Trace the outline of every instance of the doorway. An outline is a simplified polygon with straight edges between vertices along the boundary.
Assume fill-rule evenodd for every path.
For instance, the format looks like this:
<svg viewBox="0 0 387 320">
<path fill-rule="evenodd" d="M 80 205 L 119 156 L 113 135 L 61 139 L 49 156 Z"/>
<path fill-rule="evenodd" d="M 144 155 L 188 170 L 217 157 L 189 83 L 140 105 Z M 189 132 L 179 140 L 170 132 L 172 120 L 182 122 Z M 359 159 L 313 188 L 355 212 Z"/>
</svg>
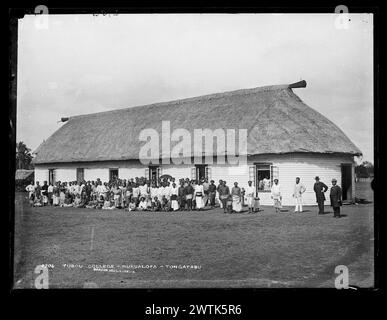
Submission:
<svg viewBox="0 0 387 320">
<path fill-rule="evenodd" d="M 207 169 L 206 171 L 207 165 L 197 165 L 195 166 L 196 170 L 196 181 L 199 181 L 208 178 L 206 172 L 207 174 Z"/>
<path fill-rule="evenodd" d="M 109 179 L 112 181 L 118 179 L 118 169 L 109 169 Z"/>
<path fill-rule="evenodd" d="M 352 164 L 341 164 L 341 181 L 342 195 L 342 199 L 343 201 L 348 200 L 352 200 Z"/>
<path fill-rule="evenodd" d="M 151 183 L 155 183 L 157 185 L 158 183 L 160 171 L 160 168 L 157 166 L 150 166 L 149 169 L 149 179 Z"/>
</svg>

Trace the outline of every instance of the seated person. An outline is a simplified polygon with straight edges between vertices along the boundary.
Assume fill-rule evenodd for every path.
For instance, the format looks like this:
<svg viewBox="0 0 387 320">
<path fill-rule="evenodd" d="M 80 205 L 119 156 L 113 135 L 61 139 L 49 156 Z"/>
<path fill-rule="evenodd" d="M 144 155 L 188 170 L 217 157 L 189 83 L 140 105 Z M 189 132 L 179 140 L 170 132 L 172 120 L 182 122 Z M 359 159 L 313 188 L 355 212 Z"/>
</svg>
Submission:
<svg viewBox="0 0 387 320">
<path fill-rule="evenodd" d="M 147 209 L 147 202 L 145 198 L 146 197 L 142 197 L 141 196 L 140 201 L 138 208 L 139 211 L 146 211 Z"/>
<path fill-rule="evenodd" d="M 104 204 L 104 196 L 101 194 L 98 199 L 97 201 L 97 205 L 96 208 L 98 209 L 102 209 L 102 208 Z"/>
<path fill-rule="evenodd" d="M 131 211 L 136 211 L 136 203 L 135 199 L 132 199 L 129 203 L 128 208 L 129 213 Z"/>
<path fill-rule="evenodd" d="M 161 209 L 161 203 L 158 198 L 159 197 L 154 197 L 154 201 L 152 201 L 152 211 L 160 211 Z"/>
<path fill-rule="evenodd" d="M 42 197 L 38 195 L 37 195 L 34 200 L 33 206 L 35 207 L 39 207 L 43 206 L 42 199 Z"/>
<path fill-rule="evenodd" d="M 81 199 L 80 194 L 77 194 L 75 197 L 73 204 L 74 207 L 79 207 L 79 206 L 81 203 Z"/>
<path fill-rule="evenodd" d="M 164 211 L 170 211 L 170 206 L 169 202 L 165 196 L 166 195 L 163 195 L 161 201 L 161 210 Z"/>
<path fill-rule="evenodd" d="M 92 197 L 90 201 L 85 205 L 85 207 L 91 209 L 95 209 L 98 205 L 98 200 L 97 202 L 96 197 Z"/>
<path fill-rule="evenodd" d="M 65 197 L 64 204 L 61 206 L 66 207 L 72 207 L 73 205 L 73 203 L 71 195 L 69 192 L 66 192 Z"/>
<path fill-rule="evenodd" d="M 111 201 L 110 195 L 107 195 L 105 199 L 104 203 L 102 207 L 102 209 L 107 210 L 112 210 L 110 209 L 114 208 L 114 201 L 115 200 Z M 112 206 L 113 204 L 113 208 Z"/>
</svg>

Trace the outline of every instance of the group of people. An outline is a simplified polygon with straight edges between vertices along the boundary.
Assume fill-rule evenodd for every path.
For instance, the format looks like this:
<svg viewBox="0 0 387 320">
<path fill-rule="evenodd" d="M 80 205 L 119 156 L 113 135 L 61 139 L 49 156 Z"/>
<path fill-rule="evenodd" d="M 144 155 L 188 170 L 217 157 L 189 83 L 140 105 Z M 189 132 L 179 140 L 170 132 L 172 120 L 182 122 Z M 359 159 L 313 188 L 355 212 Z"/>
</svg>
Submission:
<svg viewBox="0 0 387 320">
<path fill-rule="evenodd" d="M 252 181 L 248 181 L 248 186 L 244 188 L 239 187 L 236 181 L 231 189 L 223 179 L 216 186 L 214 180 L 203 179 L 197 182 L 188 178 L 177 181 L 173 177 L 161 179 L 157 181 L 150 181 L 143 177 L 134 179 L 120 179 L 116 178 L 104 183 L 99 179 L 95 181 L 78 181 L 64 182 L 58 181 L 53 184 L 44 181 L 42 185 L 37 181 L 35 186 L 32 182 L 25 188 L 28 192 L 31 206 L 51 206 L 104 209 L 125 209 L 129 211 L 183 211 L 202 210 L 206 207 L 214 208 L 218 203 L 225 213 L 234 213 L 241 212 L 246 204 L 250 213 L 260 212 L 260 199 L 257 191 Z M 340 217 L 340 210 L 342 194 L 341 188 L 337 184 L 337 180 L 333 178 L 330 194 L 330 198 L 335 217 Z M 319 208 L 319 214 L 324 214 L 325 193 L 329 188 L 315 176 L 314 190 Z M 280 212 L 282 208 L 282 195 L 279 179 L 275 179 L 270 191 L 276 213 Z M 302 212 L 302 197 L 306 189 L 297 176 L 294 188 L 293 197 L 295 201 L 295 212 Z"/>
<path fill-rule="evenodd" d="M 330 190 L 330 202 L 333 209 L 335 218 L 340 218 L 340 208 L 342 205 L 342 189 L 337 185 L 337 181 L 334 177 L 331 182 L 332 182 L 332 186 Z M 313 188 L 316 195 L 316 201 L 318 205 L 319 210 L 318 214 L 320 215 L 324 214 L 325 193 L 328 189 L 327 185 L 319 180 L 320 179 L 317 175 L 315 178 L 315 183 Z M 306 190 L 305 186 L 300 182 L 300 178 L 296 176 L 296 181 L 293 192 L 292 196 L 295 201 L 295 207 L 294 212 L 303 212 L 302 207 L 302 198 L 303 194 Z M 281 189 L 278 179 L 274 179 L 274 183 L 271 188 L 271 197 L 273 200 L 276 213 L 280 212 L 282 207 L 282 198 Z"/>
<path fill-rule="evenodd" d="M 133 179 L 114 179 L 103 183 L 99 178 L 95 181 L 78 181 L 64 182 L 58 181 L 52 185 L 44 181 L 42 185 L 37 181 L 35 186 L 32 182 L 25 188 L 29 193 L 30 206 L 51 206 L 104 209 L 125 209 L 129 211 L 183 211 L 202 210 L 206 207 L 215 208 L 217 201 L 225 213 L 240 212 L 244 204 L 245 190 L 234 183 L 234 187 L 230 191 L 225 181 L 220 180 L 218 185 L 212 180 L 203 179 L 197 182 L 186 178 L 176 182 L 175 178 L 168 178 L 158 181 L 151 182 L 143 177 Z M 249 187 L 246 188 L 249 207 L 251 213 L 259 211 L 259 201 L 255 195 L 255 191 L 249 181 Z M 258 202 L 253 203 L 253 196 Z"/>
</svg>

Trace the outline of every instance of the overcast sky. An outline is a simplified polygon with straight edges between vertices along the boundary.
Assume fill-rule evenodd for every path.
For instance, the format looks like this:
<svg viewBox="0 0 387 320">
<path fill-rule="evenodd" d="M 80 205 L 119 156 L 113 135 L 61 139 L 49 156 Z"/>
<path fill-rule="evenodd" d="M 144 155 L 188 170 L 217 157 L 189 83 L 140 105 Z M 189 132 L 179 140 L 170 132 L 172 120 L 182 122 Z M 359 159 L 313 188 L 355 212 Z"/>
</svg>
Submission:
<svg viewBox="0 0 387 320">
<path fill-rule="evenodd" d="M 27 16 L 19 20 L 18 53 L 17 141 L 22 140 L 33 150 L 63 124 L 58 123 L 61 117 L 104 111 L 219 92 L 267 85 L 292 83 L 303 79 L 307 81 L 307 88 L 293 90 L 307 104 L 337 124 L 364 154 L 363 160 L 373 161 L 373 15 L 350 15 L 349 29 L 336 29 L 335 24 L 336 15 L 288 15 L 249 14 L 195 15 L 179 15 L 120 15 L 116 16 L 70 15 L 49 15 L 48 29 L 41 29 L 34 16 Z"/>
</svg>

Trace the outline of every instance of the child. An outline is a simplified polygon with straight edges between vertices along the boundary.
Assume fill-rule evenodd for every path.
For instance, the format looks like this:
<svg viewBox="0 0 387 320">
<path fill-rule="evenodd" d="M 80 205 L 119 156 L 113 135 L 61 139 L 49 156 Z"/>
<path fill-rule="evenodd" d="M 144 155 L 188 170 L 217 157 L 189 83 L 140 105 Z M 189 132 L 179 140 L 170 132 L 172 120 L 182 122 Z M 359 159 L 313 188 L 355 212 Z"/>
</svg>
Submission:
<svg viewBox="0 0 387 320">
<path fill-rule="evenodd" d="M 111 202 L 109 194 L 106 198 L 102 207 L 102 209 L 107 210 L 111 210 L 112 206 L 111 207 L 112 202 L 114 207 L 114 200 Z"/>
<path fill-rule="evenodd" d="M 96 208 L 98 209 L 102 209 L 102 208 L 104 204 L 104 195 L 102 194 L 100 194 L 98 200 L 97 199 L 97 204 Z"/>
<path fill-rule="evenodd" d="M 136 211 L 136 206 L 135 201 L 136 200 L 132 199 L 129 204 L 128 206 L 128 210 L 129 212 L 134 211 Z"/>
<path fill-rule="evenodd" d="M 48 196 L 48 203 L 51 207 L 53 204 L 53 187 L 52 183 L 49 183 L 48 190 L 47 188 Z"/>
<path fill-rule="evenodd" d="M 152 203 L 152 211 L 160 211 L 161 209 L 161 203 L 158 198 L 159 197 L 154 197 L 154 201 Z"/>
<path fill-rule="evenodd" d="M 139 211 L 146 211 L 147 209 L 147 202 L 143 196 L 142 198 L 141 196 L 140 201 L 138 208 Z"/>
<path fill-rule="evenodd" d="M 34 202 L 33 206 L 35 207 L 39 207 L 43 206 L 42 201 L 42 200 L 41 196 L 35 196 L 34 198 Z"/>
<path fill-rule="evenodd" d="M 96 196 L 93 196 L 85 207 L 91 209 L 95 209 L 97 207 L 98 203 L 98 202 L 96 198 Z"/>
<path fill-rule="evenodd" d="M 230 194 L 227 200 L 227 212 L 230 213 L 232 212 L 232 205 L 233 201 L 232 199 L 232 195 Z"/>
<path fill-rule="evenodd" d="M 257 196 L 255 197 L 254 198 L 254 212 L 259 212 L 260 210 L 260 200 L 259 202 L 260 198 Z"/>
<path fill-rule="evenodd" d="M 73 206 L 72 199 L 71 195 L 69 191 L 66 191 L 65 198 L 64 202 L 63 207 L 69 207 Z"/>
<path fill-rule="evenodd" d="M 161 208 L 162 210 L 167 212 L 170 211 L 170 207 L 169 202 L 165 196 L 164 194 L 161 201 Z"/>
<path fill-rule="evenodd" d="M 81 203 L 81 199 L 80 194 L 76 194 L 73 204 L 73 207 L 79 207 L 80 203 Z"/>
</svg>

